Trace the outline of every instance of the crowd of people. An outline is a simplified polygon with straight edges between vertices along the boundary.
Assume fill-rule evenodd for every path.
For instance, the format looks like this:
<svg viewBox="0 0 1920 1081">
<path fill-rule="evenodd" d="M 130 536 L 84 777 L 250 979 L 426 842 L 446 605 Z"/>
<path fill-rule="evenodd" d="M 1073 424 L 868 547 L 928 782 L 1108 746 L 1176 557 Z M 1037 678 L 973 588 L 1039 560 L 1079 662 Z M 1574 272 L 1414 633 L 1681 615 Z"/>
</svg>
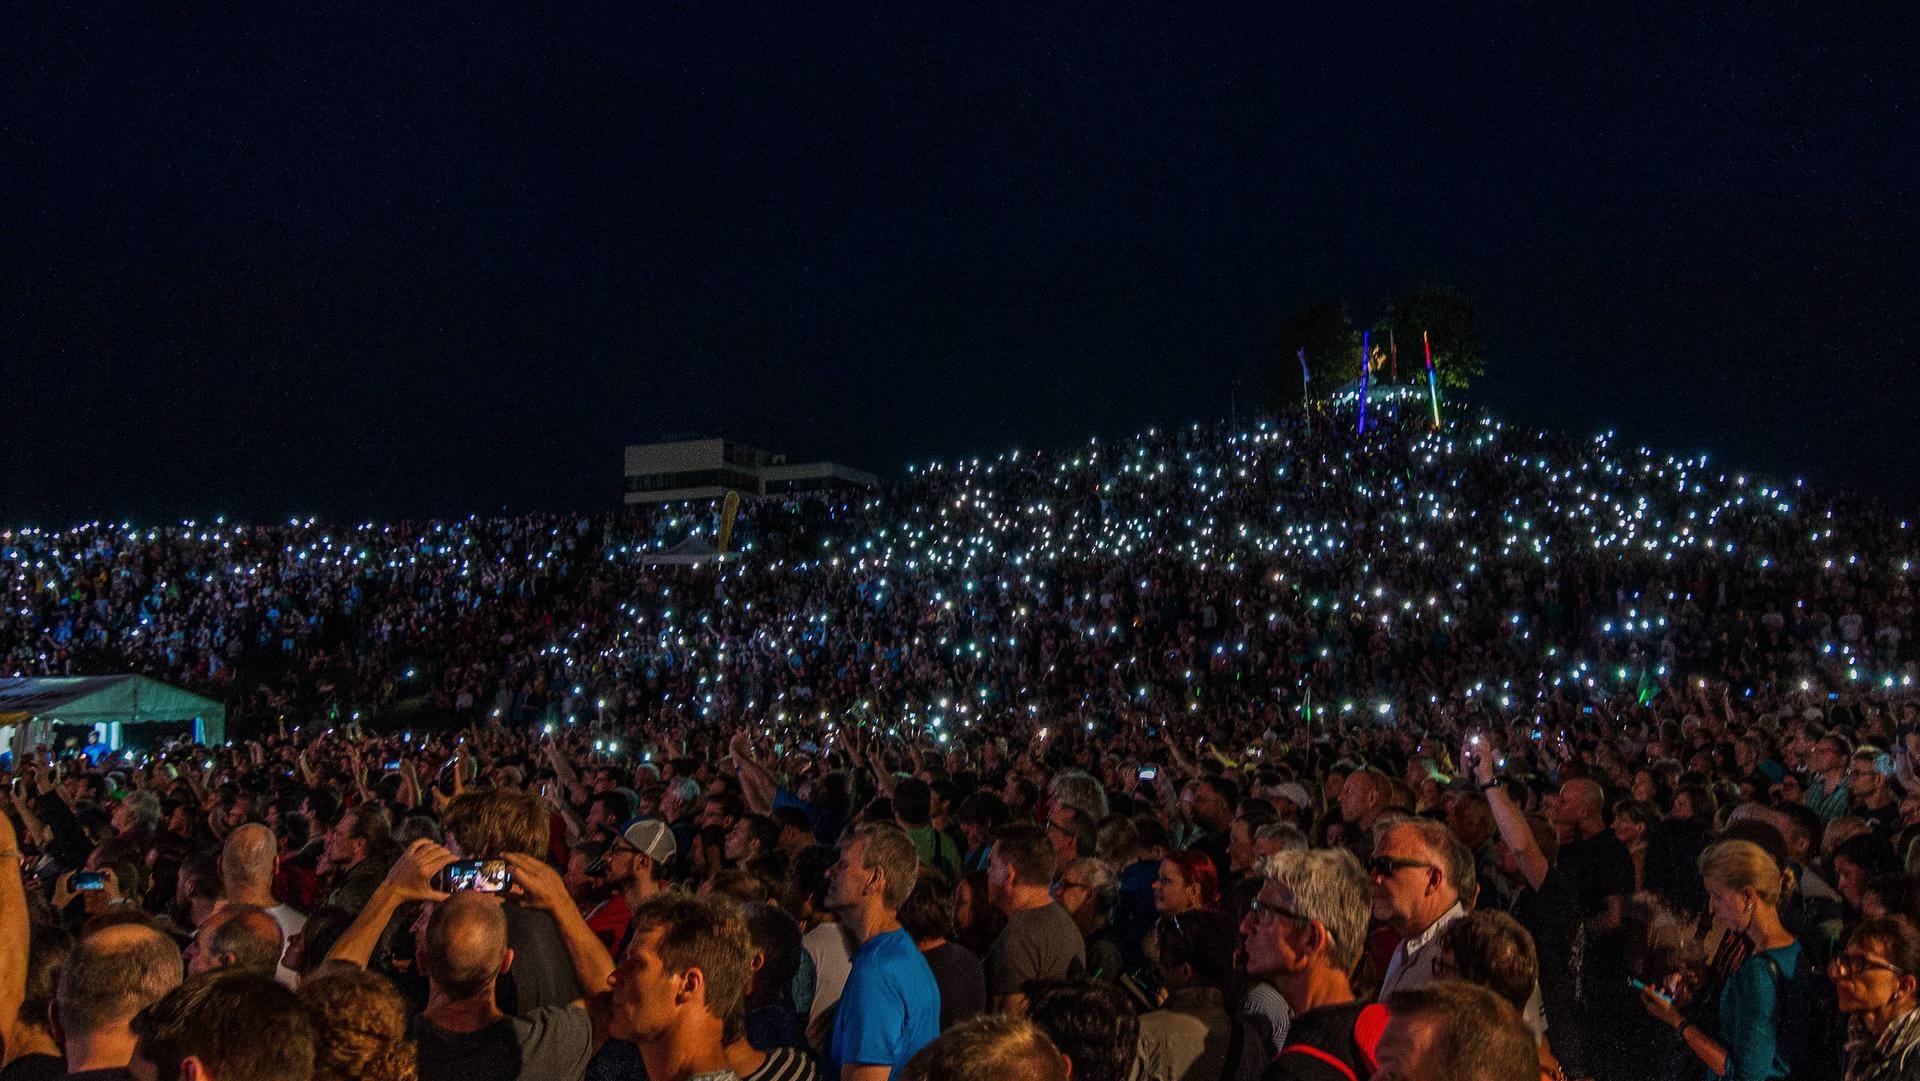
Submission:
<svg viewBox="0 0 1920 1081">
<path fill-rule="evenodd" d="M 725 562 L 660 564 L 663 548 L 719 531 L 710 506 L 351 527 L 195 525 L 0 531 L 0 674 L 143 672 L 227 699 L 234 743 L 206 748 L 178 739 L 110 754 L 47 746 L 10 758 L 0 862 L 0 1080 L 74 1075 L 221 1078 L 813 1078 L 1411 1079 L 1920 1078 L 1920 727 L 1910 523 L 1882 508 L 1598 440 L 1575 442 L 1468 416 L 1433 432 L 1422 413 L 1388 411 L 1364 437 L 1330 417 L 1159 432 L 1067 450 L 920 467 L 884 490 L 749 504 Z"/>
</svg>

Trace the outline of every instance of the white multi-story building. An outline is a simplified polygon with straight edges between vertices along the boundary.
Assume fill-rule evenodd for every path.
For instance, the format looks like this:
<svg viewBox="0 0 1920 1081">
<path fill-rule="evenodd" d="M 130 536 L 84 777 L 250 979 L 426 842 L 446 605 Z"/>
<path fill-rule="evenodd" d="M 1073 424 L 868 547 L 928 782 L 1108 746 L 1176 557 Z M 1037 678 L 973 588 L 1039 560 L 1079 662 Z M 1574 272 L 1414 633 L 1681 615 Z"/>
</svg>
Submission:
<svg viewBox="0 0 1920 1081">
<path fill-rule="evenodd" d="M 789 464 L 784 456 L 719 438 L 632 445 L 624 448 L 625 504 L 720 499 L 729 491 L 737 491 L 744 497 L 778 497 L 823 491 L 869 488 L 878 485 L 876 476 L 830 462 Z"/>
</svg>

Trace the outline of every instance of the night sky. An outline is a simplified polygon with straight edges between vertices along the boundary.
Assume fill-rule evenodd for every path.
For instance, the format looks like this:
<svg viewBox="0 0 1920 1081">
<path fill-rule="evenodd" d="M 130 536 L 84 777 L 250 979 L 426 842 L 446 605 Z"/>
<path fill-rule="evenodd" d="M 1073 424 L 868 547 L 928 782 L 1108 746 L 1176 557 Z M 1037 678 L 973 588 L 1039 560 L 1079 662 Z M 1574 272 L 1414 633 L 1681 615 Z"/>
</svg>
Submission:
<svg viewBox="0 0 1920 1081">
<path fill-rule="evenodd" d="M 1673 5 L 1270 5 L 1255 19 L 1222 19 L 1205 5 L 1096 5 L 988 19 L 965 5 L 669 5 L 79 3 L 13 10 L 0 64 L 0 521 L 62 526 L 85 517 L 369 517 L 617 505 L 622 445 L 678 433 L 716 434 L 874 469 L 1227 416 L 1236 380 L 1243 415 L 1260 392 L 1278 319 L 1320 296 L 1343 296 L 1369 322 L 1390 290 L 1421 276 L 1456 280 L 1479 300 L 1493 372 L 1477 397 L 1513 419 L 1593 432 L 1919 502 L 1920 41 L 1908 3 L 1748 5 L 1721 19 Z"/>
</svg>

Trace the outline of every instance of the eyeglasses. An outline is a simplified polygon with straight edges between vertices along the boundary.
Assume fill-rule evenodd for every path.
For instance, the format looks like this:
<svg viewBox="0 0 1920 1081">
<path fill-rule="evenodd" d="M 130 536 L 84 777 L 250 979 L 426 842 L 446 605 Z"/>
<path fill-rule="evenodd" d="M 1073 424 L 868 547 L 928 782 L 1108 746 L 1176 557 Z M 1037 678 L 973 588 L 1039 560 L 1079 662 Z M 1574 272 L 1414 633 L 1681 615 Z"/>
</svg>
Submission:
<svg viewBox="0 0 1920 1081">
<path fill-rule="evenodd" d="M 1286 919 L 1299 923 L 1313 923 L 1310 917 L 1275 904 L 1263 902 L 1256 896 L 1249 904 L 1249 914 L 1255 921 L 1260 921 L 1269 916 Z"/>
<path fill-rule="evenodd" d="M 1064 825 L 1056 821 L 1049 819 L 1046 824 L 1047 830 L 1058 832 L 1064 835 L 1071 835 L 1074 831 L 1070 826 Z"/>
<path fill-rule="evenodd" d="M 1089 890 L 1093 888 L 1087 884 L 1062 879 L 1054 884 L 1053 892 L 1057 894 L 1063 894 L 1070 890 Z"/>
<path fill-rule="evenodd" d="M 1879 970 L 1889 972 L 1897 977 L 1907 975 L 1905 971 L 1889 963 L 1872 959 L 1857 953 L 1843 953 L 1833 958 L 1828 965 L 1829 976 L 1833 978 L 1847 978 L 1863 975 L 1870 970 Z"/>
<path fill-rule="evenodd" d="M 1433 869 L 1438 865 L 1429 862 L 1381 855 L 1372 857 L 1366 864 L 1366 868 L 1371 876 L 1385 878 L 1390 877 L 1401 870 L 1414 868 Z"/>
</svg>

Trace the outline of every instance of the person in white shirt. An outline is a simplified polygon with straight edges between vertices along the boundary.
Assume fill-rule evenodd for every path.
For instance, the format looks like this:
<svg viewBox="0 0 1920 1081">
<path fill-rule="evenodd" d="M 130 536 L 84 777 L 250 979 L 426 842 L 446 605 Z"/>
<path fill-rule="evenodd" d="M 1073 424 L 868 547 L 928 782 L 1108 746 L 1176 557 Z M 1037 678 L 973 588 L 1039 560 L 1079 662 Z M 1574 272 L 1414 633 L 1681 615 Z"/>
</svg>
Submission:
<svg viewBox="0 0 1920 1081">
<path fill-rule="evenodd" d="M 250 823 L 238 827 L 228 836 L 221 850 L 220 871 L 223 893 L 221 905 L 250 905 L 262 909 L 280 925 L 282 943 L 289 941 L 306 925 L 307 917 L 291 906 L 280 902 L 272 895 L 271 886 L 277 866 L 278 848 L 272 829 L 264 824 Z M 282 962 L 275 967 L 275 978 L 288 987 L 297 987 L 298 976 Z"/>
<path fill-rule="evenodd" d="M 1442 822 L 1401 816 L 1380 822 L 1375 828 L 1373 857 L 1366 863 L 1371 883 L 1372 915 L 1403 938 L 1393 954 L 1378 998 L 1383 999 L 1397 990 L 1415 988 L 1435 981 L 1434 963 L 1439 954 L 1435 941 L 1448 924 L 1466 915 L 1460 885 L 1475 882 L 1472 852 Z"/>
</svg>

